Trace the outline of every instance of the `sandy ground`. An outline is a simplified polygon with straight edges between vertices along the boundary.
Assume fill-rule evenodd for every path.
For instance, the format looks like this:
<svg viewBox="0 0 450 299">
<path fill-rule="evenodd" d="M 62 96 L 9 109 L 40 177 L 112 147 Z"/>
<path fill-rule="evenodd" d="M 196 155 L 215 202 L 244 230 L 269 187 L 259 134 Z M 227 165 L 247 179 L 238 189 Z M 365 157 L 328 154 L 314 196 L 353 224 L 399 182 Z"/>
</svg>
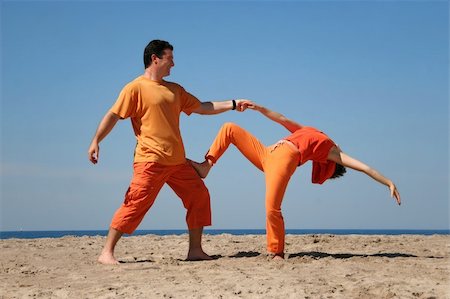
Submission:
<svg viewBox="0 0 450 299">
<path fill-rule="evenodd" d="M 188 244 L 187 235 L 175 236 L 158 236 L 152 235 L 121 238 L 115 254 L 122 264 L 116 266 L 97 265 L 96 259 L 104 243 L 104 237 L 68 237 L 53 239 L 16 239 L 0 240 L 0 298 L 450 298 L 450 236 L 417 236 L 413 235 L 387 236 L 288 235 L 286 239 L 287 258 L 283 261 L 271 261 L 265 252 L 265 236 L 259 235 L 237 236 L 224 234 L 214 236 L 206 235 L 203 242 L 205 251 L 217 258 L 213 261 L 191 262 L 184 261 Z"/>
</svg>

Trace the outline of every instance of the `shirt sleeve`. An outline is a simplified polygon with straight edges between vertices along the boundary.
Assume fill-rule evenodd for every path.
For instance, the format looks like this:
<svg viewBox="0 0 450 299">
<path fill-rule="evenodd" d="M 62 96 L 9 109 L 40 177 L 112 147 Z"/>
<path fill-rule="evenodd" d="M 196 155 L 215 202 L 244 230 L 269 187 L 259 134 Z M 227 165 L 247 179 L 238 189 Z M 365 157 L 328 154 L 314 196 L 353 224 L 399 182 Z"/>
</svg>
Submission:
<svg viewBox="0 0 450 299">
<path fill-rule="evenodd" d="M 201 103 L 196 97 L 188 92 L 182 87 L 181 88 L 181 100 L 182 102 L 181 109 L 185 114 L 190 115 L 193 111 L 199 107 L 200 107 Z"/>
<path fill-rule="evenodd" d="M 324 136 L 322 136 L 316 147 L 313 151 L 314 152 L 312 172 L 312 183 L 318 184 L 322 184 L 334 174 L 336 164 L 333 161 L 327 160 L 328 154 L 331 148 L 335 145 L 332 140 Z"/>
<path fill-rule="evenodd" d="M 327 158 L 330 150 L 335 144 L 332 140 L 324 136 L 318 141 L 316 147 L 314 147 L 313 152 L 313 159 L 314 161 L 323 162 L 327 162 Z"/>
<path fill-rule="evenodd" d="M 110 111 L 118 116 L 123 119 L 136 116 L 138 97 L 138 91 L 129 84 L 123 88 L 117 99 L 115 103 L 111 108 Z"/>
</svg>

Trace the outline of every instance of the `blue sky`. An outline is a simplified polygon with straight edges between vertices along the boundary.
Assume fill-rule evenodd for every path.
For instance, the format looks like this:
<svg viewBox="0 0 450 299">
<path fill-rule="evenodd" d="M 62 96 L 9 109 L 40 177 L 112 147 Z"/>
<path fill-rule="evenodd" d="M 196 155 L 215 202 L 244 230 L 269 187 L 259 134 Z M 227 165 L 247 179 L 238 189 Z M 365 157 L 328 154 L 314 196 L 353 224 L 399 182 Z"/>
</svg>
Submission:
<svg viewBox="0 0 450 299">
<path fill-rule="evenodd" d="M 94 166 L 87 161 L 87 149 L 100 119 L 113 104 L 122 87 L 143 72 L 142 52 L 151 39 L 166 39 L 174 45 L 175 67 L 167 80 L 177 82 L 203 101 L 236 98 L 249 98 L 300 122 L 322 129 L 347 152 L 377 169 L 395 182 L 401 192 L 403 203 L 401 207 L 395 205 L 386 188 L 360 173 L 350 171 L 344 178 L 319 186 L 310 183 L 311 164 L 303 165 L 293 176 L 284 199 L 283 210 L 287 228 L 305 228 L 444 229 L 449 227 L 449 122 L 449 30 L 448 1 L 214 1 L 126 2 L 114 1 L 48 2 L 2 1 L 1 6 L 1 71 L 1 230 L 20 230 L 107 229 L 114 212 L 120 205 L 132 174 L 132 157 L 135 141 L 129 120 L 121 121 L 101 144 L 100 163 Z M 264 228 L 264 176 L 231 147 L 205 181 L 210 190 L 213 213 L 213 229 Z M 216 116 L 181 116 L 181 128 L 188 157 L 200 161 L 223 122 L 232 121 L 246 128 L 268 146 L 289 134 L 286 130 L 253 111 L 242 113 L 232 111 Z M 184 207 L 170 188 L 164 187 L 139 229 L 168 229 L 185 228 Z"/>
</svg>

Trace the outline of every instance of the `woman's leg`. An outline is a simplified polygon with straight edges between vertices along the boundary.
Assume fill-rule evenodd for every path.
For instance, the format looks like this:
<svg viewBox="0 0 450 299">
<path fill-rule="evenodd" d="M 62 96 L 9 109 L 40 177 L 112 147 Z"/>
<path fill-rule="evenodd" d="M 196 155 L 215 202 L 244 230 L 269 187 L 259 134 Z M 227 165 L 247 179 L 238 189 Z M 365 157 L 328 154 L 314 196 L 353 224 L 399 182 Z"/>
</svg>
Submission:
<svg viewBox="0 0 450 299">
<path fill-rule="evenodd" d="M 266 206 L 266 220 L 267 248 L 268 252 L 282 257 L 284 256 L 285 234 L 284 220 L 281 211 L 281 206 L 287 186 L 292 175 L 295 171 L 298 164 L 298 154 L 286 144 L 281 144 L 269 153 L 268 156 L 265 167 L 266 189 L 266 196 L 265 200 Z"/>
<path fill-rule="evenodd" d="M 218 133 L 210 148 L 205 156 L 206 161 L 202 163 L 191 161 L 191 163 L 199 175 L 203 178 L 207 175 L 210 169 L 225 152 L 230 144 L 234 144 L 241 153 L 254 165 L 263 172 L 263 164 L 264 158 L 267 153 L 267 149 L 257 138 L 247 131 L 235 124 L 231 123 L 225 123 L 221 128 Z"/>
<path fill-rule="evenodd" d="M 263 171 L 262 163 L 264 155 L 267 151 L 265 146 L 253 135 L 237 125 L 233 123 L 225 123 L 221 128 L 205 157 L 214 163 L 220 158 L 227 149 L 230 143 L 234 144 L 243 155 L 253 164 L 259 169 Z"/>
</svg>

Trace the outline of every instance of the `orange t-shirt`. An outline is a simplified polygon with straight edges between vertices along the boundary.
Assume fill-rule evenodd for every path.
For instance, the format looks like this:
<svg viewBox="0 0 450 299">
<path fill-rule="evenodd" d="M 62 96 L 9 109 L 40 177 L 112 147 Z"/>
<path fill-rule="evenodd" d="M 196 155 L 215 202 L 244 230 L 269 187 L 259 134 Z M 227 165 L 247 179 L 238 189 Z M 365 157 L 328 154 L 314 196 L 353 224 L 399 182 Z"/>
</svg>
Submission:
<svg viewBox="0 0 450 299">
<path fill-rule="evenodd" d="M 299 162 L 299 166 L 310 160 L 313 160 L 312 178 L 312 182 L 315 183 L 321 184 L 333 175 L 335 168 L 335 162 L 327 160 L 328 155 L 330 150 L 335 144 L 326 134 L 312 127 L 303 127 L 284 139 L 293 143 L 298 149 L 300 153 Z"/>
<path fill-rule="evenodd" d="M 164 81 L 160 83 L 147 78 L 142 75 L 125 86 L 122 90 L 117 100 L 110 110 L 110 111 L 124 119 L 130 117 L 134 132 L 137 139 L 137 143 L 134 156 L 134 162 L 157 162 L 164 165 L 175 165 L 185 163 L 185 152 L 179 127 L 179 121 L 180 113 L 183 112 L 189 115 L 200 106 L 200 102 L 196 97 L 185 91 L 183 87 L 175 83 Z"/>
</svg>

